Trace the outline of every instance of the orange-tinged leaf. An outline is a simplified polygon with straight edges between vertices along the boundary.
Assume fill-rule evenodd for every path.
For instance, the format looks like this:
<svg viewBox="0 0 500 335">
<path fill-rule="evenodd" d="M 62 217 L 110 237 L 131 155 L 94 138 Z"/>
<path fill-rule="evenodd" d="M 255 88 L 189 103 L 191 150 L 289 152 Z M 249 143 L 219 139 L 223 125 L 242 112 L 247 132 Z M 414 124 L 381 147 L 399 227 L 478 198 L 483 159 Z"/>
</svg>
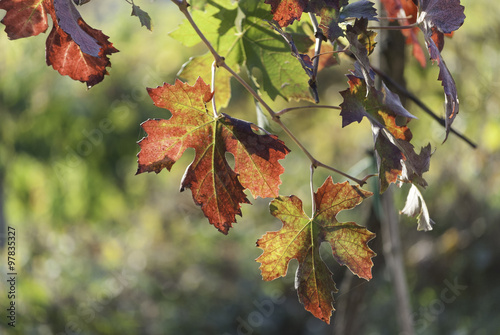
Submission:
<svg viewBox="0 0 500 335">
<path fill-rule="evenodd" d="M 181 191 L 187 188 L 191 189 L 195 203 L 200 206 L 211 224 L 226 235 L 236 220 L 235 215 L 241 215 L 240 203 L 249 203 L 244 191 L 247 187 L 255 197 L 259 196 L 264 197 L 276 196 L 281 182 L 279 177 L 284 170 L 277 161 L 284 158 L 289 150 L 275 135 L 259 135 L 254 132 L 250 123 L 232 118 L 224 113 L 215 117 L 206 104 L 214 97 L 209 87 L 200 77 L 192 87 L 178 79 L 174 85 L 167 84 L 148 91 L 156 106 L 170 110 L 172 117 L 168 120 L 147 120 L 142 126 L 148 135 L 139 142 L 141 150 L 138 156 L 138 173 L 153 172 L 159 173 L 163 168 L 170 170 L 173 165 L 182 155 L 187 148 L 195 148 L 195 158 L 188 168 L 181 183 Z M 236 158 L 234 171 L 229 165 L 225 157 L 226 152 L 230 152 Z"/>
<path fill-rule="evenodd" d="M 94 29 L 89 26 L 80 18 L 78 23 L 82 30 L 95 39 L 101 47 L 97 57 L 82 52 L 80 46 L 64 31 L 57 25 L 54 26 L 46 41 L 46 64 L 50 65 L 62 75 L 67 75 L 71 78 L 85 83 L 89 88 L 101 82 L 108 73 L 106 68 L 111 66 L 108 56 L 119 51 L 108 41 L 108 37 L 99 30 Z"/>
<path fill-rule="evenodd" d="M 372 196 L 371 192 L 365 191 L 356 186 L 352 186 L 347 182 L 334 184 L 330 176 L 315 194 L 316 211 L 315 220 L 318 225 L 322 227 L 322 234 L 321 239 L 329 242 L 332 248 L 334 257 L 341 265 L 345 265 L 355 274 L 361 278 L 368 280 L 372 278 L 371 271 L 373 264 L 371 259 L 376 254 L 367 246 L 367 242 L 374 238 L 375 234 L 358 225 L 353 222 L 339 223 L 335 217 L 340 211 L 354 208 L 366 198 Z"/>
<path fill-rule="evenodd" d="M 302 14 L 306 8 L 308 4 L 309 0 L 266 0 L 265 3 L 271 5 L 271 12 L 273 15 L 273 19 L 278 22 L 281 27 L 286 27 L 292 23 L 296 20 L 300 20 Z"/>
<path fill-rule="evenodd" d="M 372 258 L 376 255 L 366 244 L 376 235 L 352 222 L 342 223 L 337 221 L 336 216 L 340 211 L 354 208 L 372 193 L 351 185 L 347 182 L 334 184 L 330 176 L 314 195 L 316 211 L 312 219 L 304 213 L 301 200 L 295 196 L 281 196 L 272 201 L 270 205 L 271 214 L 283 222 L 283 226 L 279 231 L 266 233 L 262 238 L 257 241 L 257 246 L 264 251 L 256 260 L 261 263 L 260 269 L 264 280 L 272 280 L 286 275 L 290 260 L 297 259 L 299 263 L 296 275 L 296 285 L 300 301 L 304 304 L 305 309 L 309 311 L 316 317 L 328 323 L 334 309 L 332 293 L 337 291 L 332 274 L 320 256 L 319 250 L 321 242 L 327 242 L 331 245 L 334 258 L 342 265 L 346 265 L 353 273 L 367 280 L 371 279 Z"/>
</svg>

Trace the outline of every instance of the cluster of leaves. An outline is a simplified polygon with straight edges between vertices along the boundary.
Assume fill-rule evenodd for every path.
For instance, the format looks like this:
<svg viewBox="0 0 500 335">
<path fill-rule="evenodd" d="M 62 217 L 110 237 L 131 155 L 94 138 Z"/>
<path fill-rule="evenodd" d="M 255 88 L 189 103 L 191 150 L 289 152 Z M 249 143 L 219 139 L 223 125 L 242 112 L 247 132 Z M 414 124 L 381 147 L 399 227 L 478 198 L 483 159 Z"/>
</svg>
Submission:
<svg viewBox="0 0 500 335">
<path fill-rule="evenodd" d="M 329 41 L 330 53 L 346 52 L 355 60 L 354 67 L 347 76 L 349 87 L 340 93 L 343 98 L 341 109 L 342 126 L 346 126 L 365 117 L 371 122 L 382 193 L 393 183 L 412 183 L 412 188 L 402 213 L 418 217 L 420 230 L 430 230 L 432 221 L 416 184 L 424 188 L 427 184 L 422 175 L 430 168 L 431 146 L 422 147 L 418 154 L 411 143 L 412 135 L 407 123 L 414 118 L 403 106 L 398 96 L 384 84 L 376 85 L 376 75 L 369 58 L 375 47 L 375 33 L 368 29 L 368 21 L 378 21 L 374 4 L 366 0 L 351 2 L 347 0 L 241 0 L 235 3 L 225 0 L 201 1 L 192 13 L 188 13 L 186 0 L 172 0 L 188 18 L 170 35 L 190 47 L 203 40 L 211 52 L 188 61 L 178 75 L 187 82 L 180 81 L 147 90 L 156 106 L 171 111 L 170 119 L 150 119 L 141 124 L 148 135 L 139 142 L 138 173 L 169 170 L 188 148 L 194 148 L 196 153 L 181 182 L 181 190 L 191 189 L 194 202 L 199 205 L 211 224 L 225 235 L 241 213 L 241 204 L 250 203 L 244 191 L 248 189 L 254 197 L 273 198 L 270 205 L 271 214 L 284 223 L 279 231 L 266 233 L 256 244 L 264 251 L 258 259 L 263 279 L 270 280 L 286 275 L 289 261 L 296 258 L 299 263 L 296 276 L 299 299 L 312 314 L 328 323 L 334 309 L 332 293 L 337 291 L 331 272 L 320 257 L 319 248 L 322 242 L 330 243 L 334 258 L 361 278 L 371 279 L 372 258 L 376 254 L 366 245 L 375 235 L 353 222 L 339 223 L 335 217 L 340 211 L 353 208 L 372 194 L 347 182 L 335 184 L 330 176 L 313 195 L 314 214 L 310 218 L 303 212 L 301 200 L 295 196 L 283 196 L 279 194 L 280 176 L 285 170 L 279 163 L 290 151 L 282 141 L 251 123 L 218 112 L 216 106 L 226 107 L 231 96 L 231 77 L 245 71 L 251 82 L 247 88 L 256 100 L 262 101 L 253 90 L 265 92 L 271 99 L 317 101 L 315 75 L 321 67 L 317 59 L 322 41 Z M 85 83 L 90 87 L 102 81 L 110 64 L 108 56 L 117 51 L 102 32 L 87 25 L 71 0 L 0 0 L 0 8 L 8 11 L 2 21 L 9 38 L 14 39 L 37 35 L 48 29 L 48 13 L 54 25 L 46 43 L 46 62 L 62 74 Z M 417 37 L 418 30 L 422 31 L 431 60 L 439 65 L 439 77 L 444 89 L 446 108 L 446 136 L 458 111 L 458 99 L 455 83 L 441 55 L 445 34 L 450 34 L 462 25 L 465 15 L 459 0 L 381 0 L 389 15 L 400 18 L 400 24 L 413 26 L 403 32 L 421 65 L 425 65 L 425 58 Z M 132 14 L 139 17 L 141 25 L 151 29 L 151 17 L 131 1 L 126 0 L 132 7 Z M 218 71 L 214 81 L 214 56 L 229 71 Z M 304 13 L 310 13 L 313 27 L 299 22 Z M 234 168 L 227 162 L 226 153 L 234 155 Z M 274 111 L 268 110 L 274 120 L 284 127 Z M 330 55 L 329 66 L 339 61 Z M 212 77 L 213 88 L 203 80 Z M 312 167 L 318 167 L 317 161 L 312 159 Z M 89 2 L 73 0 L 77 5 Z"/>
</svg>

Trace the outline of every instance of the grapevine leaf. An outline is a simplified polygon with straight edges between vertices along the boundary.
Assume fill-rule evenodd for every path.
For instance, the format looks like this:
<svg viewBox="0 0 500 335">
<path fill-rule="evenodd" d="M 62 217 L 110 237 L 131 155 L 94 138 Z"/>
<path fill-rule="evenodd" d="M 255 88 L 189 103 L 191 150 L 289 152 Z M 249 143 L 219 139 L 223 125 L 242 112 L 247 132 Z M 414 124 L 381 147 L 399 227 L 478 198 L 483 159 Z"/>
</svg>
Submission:
<svg viewBox="0 0 500 335">
<path fill-rule="evenodd" d="M 264 251 L 256 260 L 261 263 L 260 269 L 264 280 L 272 280 L 286 275 L 290 260 L 297 259 L 299 263 L 296 275 L 296 283 L 299 299 L 306 309 L 316 317 L 328 323 L 334 309 L 332 293 L 337 291 L 331 272 L 320 256 L 319 250 L 321 242 L 328 242 L 332 249 L 333 255 L 339 264 L 345 265 L 356 275 L 367 280 L 372 278 L 371 270 L 373 263 L 371 259 L 375 254 L 366 244 L 376 236 L 366 229 L 352 222 L 338 223 L 336 216 L 340 211 L 354 208 L 372 193 L 351 185 L 347 182 L 334 184 L 330 176 L 314 195 L 316 210 L 312 219 L 305 214 L 302 207 L 302 201 L 296 196 L 281 196 L 273 200 L 270 205 L 271 214 L 281 220 L 283 224 L 282 228 L 278 231 L 267 233 L 257 241 L 257 246 Z"/>
<path fill-rule="evenodd" d="M 73 79 L 86 83 L 89 88 L 102 81 L 107 72 L 106 68 L 111 66 L 108 56 L 118 51 L 103 33 L 88 26 L 70 0 L 0 0 L 0 8 L 8 11 L 1 22 L 6 25 L 5 30 L 10 39 L 14 39 L 34 36 L 46 31 L 48 27 L 48 14 L 50 14 L 53 24 L 52 29 L 46 41 L 46 64 L 50 65 L 62 75 L 68 75 Z M 78 1 L 77 4 L 82 4 L 89 1 Z"/>
<path fill-rule="evenodd" d="M 247 188 L 251 191 L 254 197 L 274 197 L 278 195 L 279 186 L 281 182 L 279 177 L 284 170 L 277 160 L 283 159 L 290 150 L 275 135 L 258 135 L 252 130 L 252 125 L 224 114 L 214 117 L 213 113 L 208 111 L 207 104 L 213 97 L 209 87 L 200 77 L 193 87 L 178 80 L 174 85 L 168 84 L 148 91 L 156 106 L 170 110 L 172 117 L 168 120 L 159 119 L 145 121 L 142 126 L 148 135 L 139 142 L 141 149 L 138 155 L 138 166 L 137 174 L 145 172 L 159 172 L 166 167 L 169 171 L 187 148 L 195 148 L 195 158 L 188 168 L 181 182 L 181 191 L 187 188 L 191 189 L 195 203 L 199 205 L 211 224 L 226 235 L 236 220 L 234 216 L 241 215 L 240 203 L 249 203 L 243 190 Z M 235 157 L 235 166 L 234 171 L 229 165 L 225 157 L 227 151 Z"/>
<path fill-rule="evenodd" d="M 85 82 L 89 88 L 101 82 L 108 73 L 106 68 L 111 66 L 108 56 L 119 51 L 108 41 L 108 37 L 99 30 L 94 29 L 89 26 L 81 18 L 78 23 L 81 29 L 98 41 L 101 48 L 97 57 L 92 56 L 82 52 L 78 44 L 65 32 L 55 23 L 46 41 L 46 61 L 47 65 L 51 66 L 62 75 L 67 75 L 74 80 Z"/>
<path fill-rule="evenodd" d="M 463 23 L 465 18 L 464 7 L 460 5 L 460 0 L 419 0 L 420 13 L 417 20 L 420 28 L 424 32 L 424 37 L 430 56 L 431 60 L 437 62 L 440 70 L 438 78 L 442 83 L 445 96 L 445 114 L 446 140 L 452 124 L 459 111 L 459 101 L 455 82 L 441 55 L 440 51 L 442 48 L 442 33 L 451 33 L 459 28 Z M 437 45 L 435 41 L 438 41 Z"/>
<path fill-rule="evenodd" d="M 81 51 L 94 57 L 98 57 L 100 47 L 96 40 L 92 36 L 88 34 L 80 27 L 78 22 L 81 18 L 81 16 L 71 0 L 53 0 L 55 10 L 59 26 L 65 33 L 69 35 L 74 42 L 80 47 Z"/>
<path fill-rule="evenodd" d="M 39 0 L 0 0 L 0 9 L 8 11 L 0 22 L 6 26 L 5 31 L 10 39 L 16 39 L 34 36 L 46 31 L 48 27 L 47 9 L 49 8 L 50 0 L 41 1 Z"/>
<path fill-rule="evenodd" d="M 433 230 L 432 225 L 436 223 L 431 219 L 430 220 L 429 212 L 424 199 L 422 195 L 417 186 L 412 185 L 409 192 L 404 208 L 399 213 L 412 217 L 417 216 L 417 221 L 418 223 L 417 230 L 422 231 L 428 231 Z"/>
<path fill-rule="evenodd" d="M 141 26 L 145 26 L 148 30 L 152 31 L 152 25 L 151 18 L 147 12 L 143 10 L 138 6 L 134 4 L 132 4 L 132 11 L 131 16 L 136 16 L 140 19 Z"/>
<path fill-rule="evenodd" d="M 397 95 L 393 93 L 383 84 L 381 90 L 377 90 L 373 86 L 368 89 L 360 74 L 348 76 L 349 89 L 340 92 L 344 100 L 341 106 L 342 125 L 344 127 L 355 121 L 359 123 L 366 116 L 371 122 L 374 135 L 375 149 L 378 157 L 379 171 L 379 176 L 381 184 L 381 192 L 385 191 L 390 183 L 394 183 L 400 180 L 404 182 L 413 182 L 425 187 L 427 183 L 422 176 L 429 168 L 431 149 L 430 145 L 423 147 L 418 155 L 414 150 L 414 146 L 410 143 L 412 136 L 410 129 L 406 125 L 413 116 L 403 107 Z"/>
</svg>

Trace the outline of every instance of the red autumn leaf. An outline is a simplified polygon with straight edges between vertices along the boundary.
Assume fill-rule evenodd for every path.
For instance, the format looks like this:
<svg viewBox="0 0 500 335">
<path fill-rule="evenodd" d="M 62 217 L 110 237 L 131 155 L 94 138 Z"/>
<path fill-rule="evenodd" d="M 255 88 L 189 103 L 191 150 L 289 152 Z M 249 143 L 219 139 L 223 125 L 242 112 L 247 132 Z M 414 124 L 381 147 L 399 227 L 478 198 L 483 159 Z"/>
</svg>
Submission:
<svg viewBox="0 0 500 335">
<path fill-rule="evenodd" d="M 236 220 L 235 215 L 241 215 L 240 203 L 249 203 L 244 191 L 247 187 L 255 197 L 276 197 L 281 183 L 279 176 L 284 172 L 284 168 L 277 162 L 290 151 L 275 135 L 259 135 L 254 132 L 250 123 L 232 118 L 224 114 L 215 117 L 208 109 L 206 104 L 214 97 L 209 87 L 200 77 L 193 87 L 178 80 L 174 85 L 168 84 L 148 91 L 156 106 L 170 110 L 172 117 L 168 120 L 159 119 L 145 121 L 142 126 L 148 135 L 139 142 L 141 150 L 138 156 L 138 173 L 153 172 L 159 173 L 163 168 L 170 169 L 187 148 L 195 148 L 195 160 L 189 166 L 181 183 L 181 192 L 186 188 L 191 189 L 195 203 L 200 206 L 211 224 L 226 235 Z M 235 169 L 231 169 L 225 157 L 227 151 L 235 157 Z"/>
<path fill-rule="evenodd" d="M 89 88 L 101 82 L 108 73 L 106 68 L 111 66 L 108 56 L 119 51 L 108 41 L 108 37 L 99 30 L 94 29 L 89 26 L 80 18 L 78 23 L 82 30 L 87 34 L 95 39 L 101 47 L 97 57 L 82 52 L 80 46 L 59 26 L 54 24 L 53 28 L 46 41 L 46 64 L 50 65 L 62 75 L 67 75 L 74 80 L 85 82 Z"/>
<path fill-rule="evenodd" d="M 107 72 L 106 68 L 111 66 L 108 56 L 118 51 L 108 40 L 107 36 L 100 31 L 92 28 L 85 23 L 71 0 L 0 0 L 0 8 L 8 11 L 1 22 L 6 26 L 5 31 L 10 39 L 14 39 L 34 36 L 46 31 L 48 27 L 48 13 L 52 17 L 53 27 L 46 41 L 46 61 L 48 65 L 52 65 L 61 75 L 68 75 L 73 79 L 86 83 L 89 88 L 102 81 Z"/>
<path fill-rule="evenodd" d="M 48 27 L 47 9 L 51 6 L 51 0 L 46 0 L 42 1 L 38 0 L 0 0 L 0 9 L 6 10 L 7 12 L 3 19 L 0 22 L 6 26 L 5 31 L 10 39 L 16 39 L 34 36 L 46 31 Z"/>
<path fill-rule="evenodd" d="M 357 186 L 352 186 L 347 182 L 334 184 L 330 176 L 325 182 L 314 195 L 316 209 L 313 218 L 309 218 L 303 211 L 301 200 L 295 196 L 281 196 L 271 202 L 270 206 L 271 214 L 283 222 L 283 226 L 279 231 L 267 233 L 257 241 L 257 246 L 264 251 L 256 260 L 261 263 L 260 267 L 263 279 L 268 281 L 286 275 L 290 260 L 297 259 L 299 263 L 296 276 L 296 285 L 300 301 L 304 304 L 305 309 L 309 311 L 316 317 L 328 323 L 334 309 L 332 293 L 337 291 L 331 272 L 321 258 L 319 251 L 322 242 L 328 242 L 332 248 L 333 256 L 339 264 L 345 265 L 356 275 L 367 280 L 372 278 L 371 270 L 373 263 L 371 259 L 376 254 L 366 245 L 376 235 L 353 222 L 338 222 L 336 216 L 340 211 L 354 208 L 373 193 L 361 189 Z"/>
</svg>

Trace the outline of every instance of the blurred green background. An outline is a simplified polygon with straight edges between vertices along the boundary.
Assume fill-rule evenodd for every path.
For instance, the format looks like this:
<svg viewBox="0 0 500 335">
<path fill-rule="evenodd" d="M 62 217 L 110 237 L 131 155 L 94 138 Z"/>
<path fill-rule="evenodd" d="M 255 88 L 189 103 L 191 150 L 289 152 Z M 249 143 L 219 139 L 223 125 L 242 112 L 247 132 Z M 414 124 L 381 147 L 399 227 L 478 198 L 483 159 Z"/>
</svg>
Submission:
<svg viewBox="0 0 500 335">
<path fill-rule="evenodd" d="M 300 305 L 293 287 L 294 263 L 286 278 L 263 283 L 255 258 L 262 252 L 254 244 L 266 231 L 277 230 L 282 225 L 268 213 L 268 199 L 252 200 L 253 205 L 243 205 L 243 216 L 226 237 L 212 228 L 192 201 L 190 192 L 178 193 L 180 179 L 194 155 L 188 151 L 169 173 L 135 175 L 137 142 L 145 135 L 138 124 L 150 117 L 169 118 L 168 111 L 154 107 L 144 88 L 173 82 L 180 67 L 190 56 L 204 53 L 204 47 L 186 48 L 167 35 L 183 18 L 169 1 L 136 2 L 154 18 L 154 32 L 141 28 L 138 19 L 130 16 L 130 7 L 126 2 L 94 1 L 80 10 L 87 23 L 108 35 L 120 52 L 111 56 L 110 76 L 90 90 L 45 66 L 45 35 L 10 42 L 3 31 L 0 35 L 0 169 L 1 219 L 17 233 L 17 317 L 15 329 L 6 326 L 6 279 L 1 280 L 0 333 L 41 334 L 334 334 L 334 327 L 317 320 Z M 420 119 L 410 123 L 416 148 L 430 142 L 435 150 L 427 178 L 430 186 L 423 192 L 436 227 L 432 232 L 416 232 L 416 220 L 400 216 L 404 256 L 417 334 L 500 334 L 500 271 L 499 223 L 500 219 L 500 23 L 500 4 L 494 1 L 463 0 L 467 17 L 464 25 L 445 46 L 444 57 L 457 83 L 461 105 L 454 127 L 479 144 L 475 151 L 452 134 L 443 146 L 443 128 L 412 104 L 407 108 Z M 342 170 L 361 175 L 367 173 L 373 146 L 368 121 L 342 129 L 337 110 L 309 110 L 286 114 L 283 119 L 318 159 Z M 336 264 L 326 248 L 323 253 L 340 290 L 335 296 L 337 306 L 360 289 L 365 291 L 356 318 L 362 334 L 398 334 L 393 287 L 384 260 L 380 235 L 371 245 L 376 252 L 373 281 L 363 282 L 349 291 L 341 291 L 346 269 Z M 277 128 L 271 126 L 293 151 L 282 163 L 286 167 L 281 191 L 283 195 L 295 194 L 304 200 L 306 214 L 310 212 L 309 162 Z M 405 75 L 410 89 L 439 114 L 443 108 L 443 96 L 436 65 L 423 69 L 411 58 Z M 338 92 L 347 88 L 344 72 L 353 65 L 345 59 L 340 66 L 324 71 L 320 77 L 322 103 L 337 105 L 342 101 Z M 225 113 L 256 122 L 253 100 L 235 85 L 234 97 Z M 341 214 L 342 220 L 354 220 L 363 225 L 374 218 L 376 200 L 370 199 L 354 211 Z M 402 210 L 408 188 L 395 189 L 395 207 Z M 7 256 L 5 246 L 0 257 L 1 279 L 7 276 Z M 319 169 L 315 175 L 316 188 L 324 181 L 328 172 Z M 277 110 L 288 105 L 281 101 L 270 104 Z M 449 290 L 456 283 L 461 289 Z M 337 174 L 334 181 L 344 181 Z"/>
</svg>

